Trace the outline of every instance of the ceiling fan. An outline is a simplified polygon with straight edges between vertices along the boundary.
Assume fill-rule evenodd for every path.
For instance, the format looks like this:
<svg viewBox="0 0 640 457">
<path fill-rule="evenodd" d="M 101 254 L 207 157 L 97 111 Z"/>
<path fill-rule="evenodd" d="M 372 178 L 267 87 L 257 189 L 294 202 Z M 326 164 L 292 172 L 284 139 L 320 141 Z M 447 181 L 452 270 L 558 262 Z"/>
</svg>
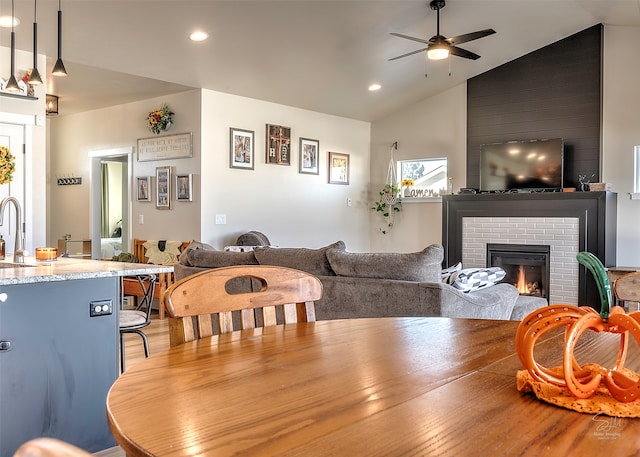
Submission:
<svg viewBox="0 0 640 457">
<path fill-rule="evenodd" d="M 391 61 L 422 52 L 427 50 L 427 58 L 433 60 L 438 60 L 447 58 L 450 54 L 456 56 L 474 60 L 480 58 L 480 55 L 474 53 L 458 47 L 456 45 L 478 39 L 496 33 L 494 29 L 487 29 L 447 38 L 440 34 L 440 10 L 445 7 L 445 0 L 432 0 L 429 7 L 437 12 L 437 34 L 427 40 L 413 37 L 397 33 L 391 33 L 391 35 L 427 44 L 427 47 L 414 51 L 389 59 Z"/>
</svg>

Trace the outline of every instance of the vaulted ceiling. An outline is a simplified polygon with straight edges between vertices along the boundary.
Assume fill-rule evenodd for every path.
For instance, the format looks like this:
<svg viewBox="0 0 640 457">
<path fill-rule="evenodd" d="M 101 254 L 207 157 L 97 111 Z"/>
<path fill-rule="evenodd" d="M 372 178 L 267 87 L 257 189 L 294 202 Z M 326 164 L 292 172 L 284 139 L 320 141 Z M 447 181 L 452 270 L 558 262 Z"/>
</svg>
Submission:
<svg viewBox="0 0 640 457">
<path fill-rule="evenodd" d="M 448 0 L 440 15 L 440 32 L 447 37 L 489 28 L 496 29 L 496 34 L 459 46 L 483 56 L 475 61 L 454 57 L 441 61 L 426 61 L 424 52 L 393 61 L 387 59 L 425 47 L 419 43 L 389 35 L 394 32 L 427 39 L 436 34 L 436 12 L 429 8 L 429 1 L 307 0 L 290 1 L 250 0 L 219 1 L 155 0 L 63 0 L 63 58 L 70 74 L 67 78 L 53 78 L 50 90 L 61 97 L 61 114 L 93 109 L 166 94 L 194 87 L 205 88 L 351 118 L 373 121 L 497 66 L 598 23 L 640 27 L 640 0 Z M 56 56 L 56 21 L 57 1 L 39 0 L 38 8 L 39 52 L 48 55 L 50 71 Z M 17 48 L 30 50 L 32 45 L 33 0 L 16 0 L 16 14 L 23 21 L 16 29 Z M 189 40 L 189 34 L 196 29 L 207 31 L 209 39 L 198 44 Z M 0 45 L 9 46 L 8 30 L 0 31 Z M 10 2 L 3 0 L 0 4 L 0 14 L 10 14 Z M 366 88 L 372 83 L 382 84 L 382 90 L 370 93 Z M 0 63 L 0 76 L 7 78 L 7 63 Z"/>
</svg>

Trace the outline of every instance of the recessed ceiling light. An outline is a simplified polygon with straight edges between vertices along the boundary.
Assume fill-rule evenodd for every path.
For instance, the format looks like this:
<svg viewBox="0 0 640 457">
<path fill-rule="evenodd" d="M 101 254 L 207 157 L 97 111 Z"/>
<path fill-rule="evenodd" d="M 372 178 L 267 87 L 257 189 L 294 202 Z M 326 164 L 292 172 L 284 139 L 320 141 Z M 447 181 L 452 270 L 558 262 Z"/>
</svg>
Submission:
<svg viewBox="0 0 640 457">
<path fill-rule="evenodd" d="M 190 39 L 193 41 L 198 42 L 206 40 L 208 38 L 208 34 L 206 32 L 200 31 L 196 31 L 192 33 L 191 32 Z"/>
<path fill-rule="evenodd" d="M 376 91 L 380 90 L 382 86 L 380 84 L 376 83 L 372 84 L 368 87 L 369 92 L 370 91 Z"/>
<path fill-rule="evenodd" d="M 11 28 L 12 24 L 12 20 L 11 16 L 1 16 L 0 19 L 0 27 Z M 18 26 L 20 24 L 20 20 L 16 17 L 13 24 L 14 26 Z"/>
</svg>

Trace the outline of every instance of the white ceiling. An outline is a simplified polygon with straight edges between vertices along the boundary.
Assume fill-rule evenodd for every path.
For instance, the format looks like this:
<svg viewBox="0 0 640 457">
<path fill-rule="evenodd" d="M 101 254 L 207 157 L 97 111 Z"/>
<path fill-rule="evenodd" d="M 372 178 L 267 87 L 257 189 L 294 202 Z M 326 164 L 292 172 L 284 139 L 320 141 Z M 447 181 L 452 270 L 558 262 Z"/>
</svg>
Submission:
<svg viewBox="0 0 640 457">
<path fill-rule="evenodd" d="M 351 118 L 373 121 L 497 66 L 598 23 L 640 27 L 640 0 L 449 0 L 441 13 L 441 35 L 453 36 L 488 28 L 496 29 L 496 34 L 460 46 L 483 56 L 475 61 L 454 57 L 438 62 L 426 61 L 424 52 L 392 62 L 387 59 L 424 47 L 417 43 L 389 35 L 392 31 L 427 39 L 436 33 L 436 13 L 428 7 L 429 1 L 307 0 L 290 1 L 144 0 L 63 0 L 63 59 L 69 73 L 68 78 L 53 78 L 52 92 L 60 96 L 60 112 L 64 114 L 114 105 L 200 87 Z M 57 0 L 39 0 L 38 4 L 38 52 L 48 55 L 50 72 L 56 53 L 56 22 Z M 17 48 L 31 50 L 32 41 L 33 0 L 16 0 L 16 14 L 23 21 L 16 29 Z M 202 29 L 211 35 L 206 42 L 194 43 L 187 38 L 193 29 Z M 10 2 L 3 0 L 0 4 L 0 14 L 10 14 Z M 375 81 L 383 86 L 379 92 L 371 93 L 366 88 Z M 9 46 L 8 31 L 0 32 L 0 45 Z M 0 76 L 6 77 L 8 63 L 0 63 Z"/>
</svg>

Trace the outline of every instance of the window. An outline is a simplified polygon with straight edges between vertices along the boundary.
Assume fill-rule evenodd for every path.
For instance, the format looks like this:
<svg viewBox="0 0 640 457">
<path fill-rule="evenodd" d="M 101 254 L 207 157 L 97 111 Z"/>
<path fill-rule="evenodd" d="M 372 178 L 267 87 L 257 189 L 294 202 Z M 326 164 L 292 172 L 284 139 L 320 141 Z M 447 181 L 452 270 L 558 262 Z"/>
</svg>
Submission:
<svg viewBox="0 0 640 457">
<path fill-rule="evenodd" d="M 398 161 L 398 174 L 400 183 L 406 179 L 412 179 L 414 184 L 411 188 L 403 187 L 403 196 L 417 198 L 430 198 L 439 197 L 447 193 L 447 158 L 437 158 L 435 159 L 419 159 Z"/>
</svg>

